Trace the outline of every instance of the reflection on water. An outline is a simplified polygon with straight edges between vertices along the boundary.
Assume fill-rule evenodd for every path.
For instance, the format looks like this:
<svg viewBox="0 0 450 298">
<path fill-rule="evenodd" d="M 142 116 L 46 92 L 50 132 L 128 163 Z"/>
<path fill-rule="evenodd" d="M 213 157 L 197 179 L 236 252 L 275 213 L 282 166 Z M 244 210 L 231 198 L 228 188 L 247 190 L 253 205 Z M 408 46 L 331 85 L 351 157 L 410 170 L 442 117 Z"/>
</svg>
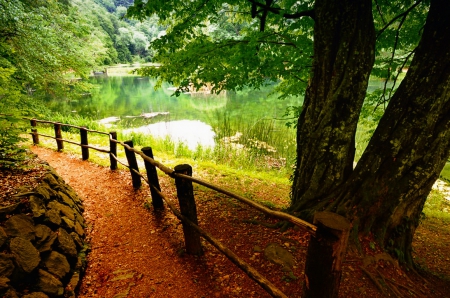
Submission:
<svg viewBox="0 0 450 298">
<path fill-rule="evenodd" d="M 151 135 L 155 137 L 164 138 L 168 135 L 173 142 L 181 142 L 188 146 L 188 149 L 195 150 L 199 144 L 204 147 L 214 147 L 214 138 L 215 134 L 213 131 L 211 126 L 198 120 L 180 120 L 178 121 L 162 122 L 125 130 L 124 129 L 123 133 L 139 132 Z"/>
</svg>

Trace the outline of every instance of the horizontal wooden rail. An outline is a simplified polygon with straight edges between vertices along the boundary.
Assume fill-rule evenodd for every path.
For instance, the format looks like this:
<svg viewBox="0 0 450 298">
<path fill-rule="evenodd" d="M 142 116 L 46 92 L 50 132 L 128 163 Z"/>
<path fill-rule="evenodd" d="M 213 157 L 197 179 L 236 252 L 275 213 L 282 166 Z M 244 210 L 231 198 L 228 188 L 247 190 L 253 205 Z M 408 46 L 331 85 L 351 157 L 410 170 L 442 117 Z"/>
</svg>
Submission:
<svg viewBox="0 0 450 298">
<path fill-rule="evenodd" d="M 35 119 L 34 120 L 39 123 L 52 124 L 61 124 L 61 126 L 74 128 L 79 129 L 85 129 L 86 131 L 96 133 L 105 135 L 109 135 L 110 134 L 105 132 L 94 130 L 88 129 L 83 127 L 69 124 L 65 124 L 57 122 L 45 120 L 41 120 Z M 31 118 L 25 118 L 23 119 L 29 120 L 33 119 Z"/>
<path fill-rule="evenodd" d="M 83 145 L 79 143 L 73 141 L 67 140 L 63 138 L 57 138 L 53 136 L 45 134 L 39 133 L 35 133 L 36 134 L 40 136 L 42 136 L 65 142 L 75 145 L 85 148 L 89 148 L 100 152 L 106 153 L 110 153 L 110 151 L 105 149 L 100 148 L 89 145 Z M 28 133 L 31 135 L 35 134 L 33 133 Z"/>
<path fill-rule="evenodd" d="M 112 156 L 113 158 L 114 159 L 120 164 L 127 168 L 131 168 L 127 165 L 129 164 L 126 164 L 118 159 L 114 154 L 111 154 L 111 158 Z"/>
<path fill-rule="evenodd" d="M 117 140 L 112 139 L 110 140 L 125 147 L 129 150 L 134 152 L 141 156 L 142 158 L 150 163 L 154 166 L 158 168 L 163 172 L 169 176 L 173 178 L 174 176 L 174 170 L 168 167 L 149 157 L 142 152 L 133 148 L 122 142 Z"/>
<path fill-rule="evenodd" d="M 82 147 L 83 160 L 88 159 L 89 155 L 88 149 L 109 153 L 112 170 L 117 169 L 117 162 L 129 169 L 133 180 L 133 187 L 137 190 L 141 185 L 141 177 L 150 186 L 152 198 L 155 207 L 163 208 L 162 199 L 176 216 L 182 221 L 187 253 L 200 255 L 202 251 L 200 237 L 204 238 L 242 270 L 273 297 L 287 297 L 283 293 L 257 271 L 222 244 L 210 234 L 199 227 L 192 183 L 196 183 L 235 199 L 272 217 L 287 221 L 307 231 L 311 236 L 304 273 L 305 277 L 302 296 L 306 298 L 317 297 L 337 297 L 341 275 L 341 266 L 345 253 L 351 224 L 344 218 L 331 212 L 317 212 L 314 217 L 314 225 L 286 213 L 272 210 L 256 202 L 236 194 L 230 191 L 192 176 L 192 167 L 188 165 L 179 165 L 172 169 L 160 163 L 153 159 L 151 148 L 147 146 L 140 151 L 134 148 L 132 141 L 121 142 L 117 140 L 116 132 L 107 133 L 88 129 L 84 127 L 43 120 L 29 119 L 32 127 L 33 143 L 39 144 L 38 135 L 55 139 L 59 150 L 63 150 L 63 141 Z M 161 193 L 156 171 L 157 168 L 175 180 L 180 211 Z M 109 135 L 110 150 L 103 149 L 88 145 L 88 137 L 87 132 Z M 61 126 L 73 127 L 80 130 L 81 143 L 63 139 L 61 133 Z M 36 122 L 54 124 L 55 136 L 37 133 Z M 135 154 L 140 155 L 144 160 L 146 169 L 151 169 L 153 174 L 145 176 L 140 173 Z M 128 164 L 121 161 L 117 158 L 117 143 L 125 148 Z M 147 152 L 149 156 L 141 151 Z"/>
<path fill-rule="evenodd" d="M 273 297 L 282 298 L 287 298 L 287 296 L 249 264 L 240 258 L 233 252 L 225 246 L 218 240 L 209 233 L 200 228 L 200 227 L 181 214 L 177 209 L 168 199 L 162 192 L 153 185 L 149 183 L 148 179 L 144 175 L 134 170 L 132 170 L 147 182 L 159 196 L 163 199 L 170 209 L 178 219 L 184 222 L 196 230 L 200 235 L 228 258 L 232 262 L 243 271 L 252 279 L 257 283 Z"/>
<path fill-rule="evenodd" d="M 216 191 L 227 195 L 238 200 L 243 203 L 252 207 L 266 214 L 276 218 L 288 221 L 297 226 L 307 230 L 307 231 L 313 235 L 315 235 L 317 228 L 316 226 L 300 219 L 289 214 L 282 212 L 272 210 L 256 202 L 243 197 L 236 194 L 232 192 L 219 187 L 209 183 L 193 177 L 181 174 L 175 173 L 174 176 L 186 179 Z"/>
<path fill-rule="evenodd" d="M 214 185 L 196 178 L 189 176 L 181 174 L 175 173 L 174 170 L 167 167 L 147 156 L 140 151 L 133 148 L 119 141 L 115 141 L 130 150 L 138 154 L 142 157 L 142 158 L 161 170 L 166 174 L 173 178 L 178 177 L 186 179 L 232 197 L 262 212 L 266 214 L 282 220 L 286 220 L 299 227 L 305 229 L 314 236 L 317 229 L 317 227 L 309 223 L 291 215 L 286 213 L 272 210 L 258 203 L 233 193 L 233 192 L 226 190 Z"/>
</svg>

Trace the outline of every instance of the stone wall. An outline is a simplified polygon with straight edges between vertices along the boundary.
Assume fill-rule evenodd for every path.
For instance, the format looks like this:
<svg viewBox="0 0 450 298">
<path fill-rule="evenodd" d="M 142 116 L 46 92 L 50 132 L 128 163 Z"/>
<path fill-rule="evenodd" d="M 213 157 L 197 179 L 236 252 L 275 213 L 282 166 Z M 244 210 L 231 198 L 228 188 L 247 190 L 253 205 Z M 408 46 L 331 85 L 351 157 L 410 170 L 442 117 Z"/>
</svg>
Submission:
<svg viewBox="0 0 450 298">
<path fill-rule="evenodd" d="M 82 216 L 83 208 L 81 200 L 70 186 L 51 169 L 46 173 L 38 187 L 31 191 L 17 195 L 18 203 L 0 208 L 0 297 L 24 297 L 28 298 L 61 297 L 75 297 L 75 290 L 79 284 L 81 274 L 85 268 L 85 255 L 87 247 L 84 240 L 84 220 Z"/>
</svg>

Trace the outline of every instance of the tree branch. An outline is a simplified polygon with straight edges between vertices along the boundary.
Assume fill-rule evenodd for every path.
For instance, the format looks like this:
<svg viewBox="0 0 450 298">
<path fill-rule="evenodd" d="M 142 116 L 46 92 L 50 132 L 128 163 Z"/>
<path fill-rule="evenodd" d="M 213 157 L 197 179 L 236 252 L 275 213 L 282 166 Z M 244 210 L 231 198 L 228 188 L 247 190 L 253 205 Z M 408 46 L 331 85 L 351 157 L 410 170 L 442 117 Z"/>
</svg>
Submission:
<svg viewBox="0 0 450 298">
<path fill-rule="evenodd" d="M 403 17 L 406 18 L 406 17 L 414 8 L 420 4 L 423 0 L 417 0 L 417 2 L 412 5 L 412 6 L 402 13 L 396 16 L 388 23 L 381 29 L 378 32 L 376 39 L 378 39 L 379 36 L 391 25 L 398 19 Z"/>
<path fill-rule="evenodd" d="M 378 13 L 380 16 L 384 24 L 386 24 L 386 20 L 385 20 L 381 10 L 380 6 L 378 2 L 378 0 L 375 0 L 376 5 Z"/>
<path fill-rule="evenodd" d="M 252 2 L 252 7 L 257 6 L 261 8 L 266 11 L 281 15 L 285 18 L 288 19 L 298 19 L 306 16 L 311 18 L 314 19 L 314 9 L 302 11 L 290 14 L 291 13 L 282 13 L 280 12 L 284 10 L 280 8 L 276 8 L 268 6 L 255 0 L 248 0 L 251 4 Z"/>
</svg>

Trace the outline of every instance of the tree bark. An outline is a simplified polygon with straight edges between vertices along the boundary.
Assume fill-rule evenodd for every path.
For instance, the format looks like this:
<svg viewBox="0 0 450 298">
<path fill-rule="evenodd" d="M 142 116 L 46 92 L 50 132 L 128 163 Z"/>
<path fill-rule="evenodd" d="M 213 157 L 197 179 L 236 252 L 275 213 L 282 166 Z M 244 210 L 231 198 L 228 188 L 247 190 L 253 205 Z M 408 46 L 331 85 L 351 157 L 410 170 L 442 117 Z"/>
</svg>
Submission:
<svg viewBox="0 0 450 298">
<path fill-rule="evenodd" d="M 433 184 L 437 179 L 449 156 L 450 150 L 450 25 L 447 18 L 450 11 L 450 0 L 432 0 L 423 33 L 408 72 L 390 102 L 375 132 L 354 171 L 347 175 L 342 163 L 347 162 L 351 155 L 350 146 L 346 141 L 341 155 L 335 158 L 338 166 L 328 165 L 334 160 L 322 157 L 332 156 L 332 150 L 326 151 L 327 147 L 313 147 L 308 143 L 299 143 L 308 150 L 299 150 L 299 154 L 314 150 L 324 154 L 311 153 L 323 158 L 315 161 L 315 166 L 308 173 L 311 177 L 307 183 L 323 185 L 324 190 L 319 189 L 316 196 L 308 194 L 309 189 L 304 187 L 304 181 L 295 180 L 295 185 L 302 186 L 299 190 L 294 191 L 294 210 L 310 215 L 317 210 L 333 211 L 346 217 L 352 222 L 355 235 L 373 235 L 378 243 L 384 248 L 391 251 L 402 261 L 409 265 L 413 265 L 411 254 L 411 244 L 424 204 Z M 330 118 L 335 114 L 348 120 L 349 116 L 338 109 L 330 112 Z M 301 124 L 311 123 L 315 118 L 305 112 Z M 299 161 L 314 165 L 310 156 L 299 156 Z M 319 131 L 331 128 L 321 127 L 320 123 L 308 128 Z M 325 169 L 322 177 L 315 173 L 321 168 Z M 296 173 L 296 179 L 305 179 L 300 175 Z M 298 163 L 298 168 L 302 169 L 302 163 Z M 341 172 L 336 171 L 337 167 L 341 168 Z M 332 175 L 330 179 L 324 175 Z M 353 80 L 347 77 L 343 80 Z M 303 136 L 298 137 L 303 140 Z"/>
<path fill-rule="evenodd" d="M 336 187 L 346 181 L 353 169 L 353 163 L 355 151 L 355 134 L 360 112 L 365 96 L 370 73 L 374 62 L 375 33 L 372 12 L 372 4 L 370 0 L 317 0 L 315 5 L 314 54 L 312 78 L 307 88 L 302 112 L 298 120 L 297 143 L 297 160 L 292 191 L 291 211 L 302 211 L 301 217 L 311 220 L 315 209 L 323 197 Z"/>
<path fill-rule="evenodd" d="M 399 259 L 409 265 L 413 265 L 411 254 L 411 246 L 414 233 L 419 223 L 420 216 L 427 197 L 449 157 L 450 149 L 450 25 L 447 18 L 450 11 L 450 2 L 445 0 L 432 0 L 423 34 L 408 72 L 389 104 L 377 128 L 355 170 L 345 184 L 328 197 L 327 209 L 348 216 L 361 233 L 366 234 L 372 233 L 380 245 L 396 254 Z"/>
</svg>

